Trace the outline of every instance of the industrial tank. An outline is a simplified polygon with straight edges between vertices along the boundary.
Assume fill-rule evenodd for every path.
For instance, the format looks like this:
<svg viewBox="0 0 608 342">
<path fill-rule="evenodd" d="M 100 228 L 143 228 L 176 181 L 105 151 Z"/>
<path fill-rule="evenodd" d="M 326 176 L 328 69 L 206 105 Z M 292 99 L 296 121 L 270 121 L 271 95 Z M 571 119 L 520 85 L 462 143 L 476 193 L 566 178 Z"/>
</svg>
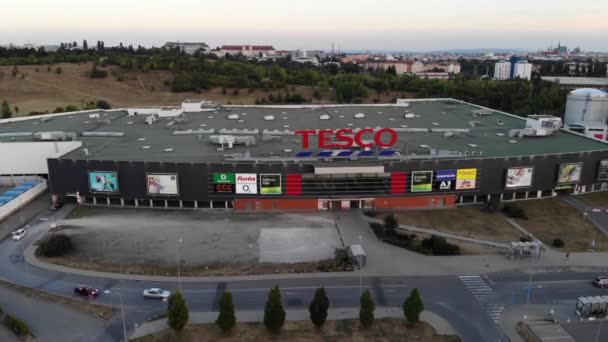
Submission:
<svg viewBox="0 0 608 342">
<path fill-rule="evenodd" d="M 585 88 L 572 91 L 568 94 L 564 120 L 566 125 L 572 125 L 578 122 L 598 122 L 607 123 L 608 115 L 608 94 L 598 89 L 586 88 Z"/>
</svg>

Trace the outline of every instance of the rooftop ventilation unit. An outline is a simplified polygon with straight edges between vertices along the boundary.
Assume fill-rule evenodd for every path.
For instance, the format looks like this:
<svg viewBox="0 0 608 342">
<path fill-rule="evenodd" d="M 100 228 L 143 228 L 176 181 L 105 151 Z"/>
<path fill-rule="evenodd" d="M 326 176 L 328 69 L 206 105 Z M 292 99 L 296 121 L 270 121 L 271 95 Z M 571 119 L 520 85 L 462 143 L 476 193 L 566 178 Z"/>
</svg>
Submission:
<svg viewBox="0 0 608 342">
<path fill-rule="evenodd" d="M 81 136 L 86 137 L 121 137 L 125 135 L 125 133 L 123 132 L 99 132 L 95 131 L 93 132 L 83 132 L 82 131 Z"/>
<path fill-rule="evenodd" d="M 171 133 L 174 135 L 187 135 L 206 134 L 211 134 L 215 133 L 215 130 L 213 129 L 198 129 L 196 130 L 190 129 L 186 130 L 176 130 Z"/>
<path fill-rule="evenodd" d="M 446 131 L 448 132 L 445 132 L 443 136 L 445 138 L 456 137 L 460 134 L 459 133 L 450 131 Z"/>
<path fill-rule="evenodd" d="M 230 120 L 237 120 L 239 119 L 239 115 L 237 114 L 229 114 L 227 118 Z"/>
<path fill-rule="evenodd" d="M 411 113 L 406 113 L 408 114 L 405 114 L 404 118 L 409 119 L 415 118 L 415 114 Z"/>
<path fill-rule="evenodd" d="M 39 141 L 72 141 L 76 140 L 76 134 L 71 132 L 55 131 L 49 132 L 37 132 L 33 134 L 33 139 Z"/>
<path fill-rule="evenodd" d="M 92 119 L 94 118 L 98 118 L 100 117 L 99 113 L 95 113 L 93 114 L 89 114 L 88 117 Z"/>
<path fill-rule="evenodd" d="M 15 137 L 22 137 L 31 136 L 35 133 L 31 132 L 16 132 L 12 133 L 0 133 L 0 138 Z"/>
<path fill-rule="evenodd" d="M 481 122 L 479 121 L 471 120 L 473 121 L 469 121 L 468 124 L 469 127 L 475 127 L 481 124 Z"/>
<path fill-rule="evenodd" d="M 266 115 L 268 116 L 264 116 L 264 120 L 267 121 L 271 121 L 275 120 L 275 117 L 272 115 Z"/>
<path fill-rule="evenodd" d="M 149 125 L 151 125 L 158 120 L 158 119 L 157 115 L 153 114 L 154 115 L 149 115 L 145 117 L 145 123 Z"/>
<path fill-rule="evenodd" d="M 365 114 L 363 113 L 359 113 L 355 114 L 354 118 L 357 119 L 361 119 L 365 118 Z"/>
<path fill-rule="evenodd" d="M 474 117 L 484 118 L 482 117 L 487 116 L 488 116 L 492 114 L 493 113 L 491 110 L 481 109 L 479 110 L 473 110 L 472 112 Z"/>
<path fill-rule="evenodd" d="M 264 135 L 263 134 L 262 141 L 267 142 L 278 142 L 282 141 L 283 138 L 281 136 L 269 135 Z"/>
<path fill-rule="evenodd" d="M 222 135 L 213 135 L 208 139 L 215 144 L 222 145 L 222 148 L 233 148 L 233 145 L 244 145 L 248 146 L 256 144 L 256 139 L 252 136 L 244 136 Z"/>
<path fill-rule="evenodd" d="M 330 120 L 330 116 L 327 114 L 322 115 L 320 116 L 320 120 Z"/>
</svg>

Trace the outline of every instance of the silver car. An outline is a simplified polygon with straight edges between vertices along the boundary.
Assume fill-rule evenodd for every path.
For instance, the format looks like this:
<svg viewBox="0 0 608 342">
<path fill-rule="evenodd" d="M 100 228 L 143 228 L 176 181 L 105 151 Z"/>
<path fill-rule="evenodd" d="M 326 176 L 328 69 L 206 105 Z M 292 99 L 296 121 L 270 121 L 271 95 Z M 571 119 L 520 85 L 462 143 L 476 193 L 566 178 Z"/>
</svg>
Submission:
<svg viewBox="0 0 608 342">
<path fill-rule="evenodd" d="M 14 231 L 11 233 L 12 237 L 13 240 L 18 241 L 22 239 L 27 233 L 25 229 L 19 229 L 15 231 Z"/>
<path fill-rule="evenodd" d="M 171 294 L 170 291 L 165 290 L 160 288 L 151 288 L 143 291 L 143 294 L 144 298 L 149 299 L 164 299 L 162 300 L 168 299 Z"/>
</svg>

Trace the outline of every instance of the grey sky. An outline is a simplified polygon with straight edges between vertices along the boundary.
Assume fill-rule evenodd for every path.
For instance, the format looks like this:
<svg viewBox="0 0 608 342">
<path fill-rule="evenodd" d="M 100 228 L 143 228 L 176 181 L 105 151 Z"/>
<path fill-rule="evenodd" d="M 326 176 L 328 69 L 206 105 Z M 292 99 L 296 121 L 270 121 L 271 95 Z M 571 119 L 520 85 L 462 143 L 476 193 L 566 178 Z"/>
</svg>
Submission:
<svg viewBox="0 0 608 342">
<path fill-rule="evenodd" d="M 608 30 L 608 0 L 580 0 L 575 2 L 563 0 L 512 0 L 508 1 L 486 0 L 427 0 L 423 1 L 393 0 L 309 0 L 301 3 L 284 0 L 171 0 L 107 0 L 100 2 L 69 0 L 33 0 L 15 2 L 4 8 L 3 18 L 0 22 L 0 43 L 53 43 L 86 39 L 90 42 L 103 39 L 107 45 L 122 42 L 126 44 L 159 45 L 167 40 L 204 41 L 213 47 L 223 44 L 271 44 L 280 49 L 330 49 L 332 42 L 344 49 L 431 50 L 457 48 L 523 48 L 535 50 L 560 41 L 572 47 L 579 45 L 587 51 L 608 51 L 605 35 Z"/>
</svg>

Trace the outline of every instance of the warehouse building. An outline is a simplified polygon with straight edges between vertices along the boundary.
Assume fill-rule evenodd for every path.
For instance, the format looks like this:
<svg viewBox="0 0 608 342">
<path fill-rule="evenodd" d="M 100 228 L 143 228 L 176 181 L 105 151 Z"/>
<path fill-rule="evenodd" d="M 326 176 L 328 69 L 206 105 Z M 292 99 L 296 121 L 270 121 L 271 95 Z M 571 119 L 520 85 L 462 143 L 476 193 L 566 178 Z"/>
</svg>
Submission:
<svg viewBox="0 0 608 342">
<path fill-rule="evenodd" d="M 426 99 L 422 100 L 399 100 L 394 104 L 362 105 L 250 106 L 220 106 L 204 101 L 186 101 L 179 107 L 153 107 L 57 114 L 0 121 L 0 152 L 3 156 L 0 175 L 37 175 L 48 179 L 49 188 L 55 199 L 72 200 L 85 204 L 141 207 L 224 208 L 239 210 L 311 210 L 415 208 L 436 208 L 487 201 L 492 195 L 506 201 L 554 196 L 561 192 L 587 192 L 607 189 L 608 180 L 608 149 L 605 142 L 562 129 L 562 119 L 545 115 L 533 115 L 523 118 L 452 99 Z"/>
</svg>

